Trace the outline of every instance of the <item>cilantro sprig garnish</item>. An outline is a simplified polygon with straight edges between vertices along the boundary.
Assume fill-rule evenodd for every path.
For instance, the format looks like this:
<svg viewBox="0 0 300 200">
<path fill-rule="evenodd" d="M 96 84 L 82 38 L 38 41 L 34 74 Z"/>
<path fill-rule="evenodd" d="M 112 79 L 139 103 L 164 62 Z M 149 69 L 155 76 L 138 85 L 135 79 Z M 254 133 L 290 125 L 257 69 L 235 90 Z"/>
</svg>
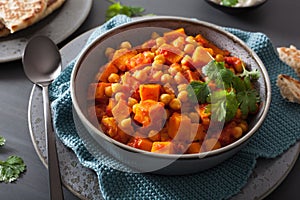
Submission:
<svg viewBox="0 0 300 200">
<path fill-rule="evenodd" d="M 23 160 L 18 156 L 10 156 L 4 161 L 0 160 L 0 182 L 4 182 L 7 183 L 15 181 L 19 178 L 20 174 L 26 170 L 26 166 Z M 5 138 L 1 136 L 0 137 L 0 146 L 3 146 L 5 143 Z"/>
<path fill-rule="evenodd" d="M 215 119 L 219 121 L 229 121 L 234 117 L 236 113 L 238 108 L 240 108 L 243 115 L 246 116 L 250 113 L 254 113 L 257 109 L 257 104 L 261 101 L 258 93 L 253 87 L 252 82 L 256 81 L 259 78 L 260 74 L 258 70 L 249 71 L 243 66 L 244 72 L 238 75 L 237 75 L 225 67 L 225 63 L 223 62 L 212 61 L 205 66 L 204 66 L 202 70 L 204 75 L 205 75 L 209 78 L 206 82 L 196 81 L 192 81 L 188 89 L 188 93 L 196 95 L 198 102 L 202 104 L 208 102 L 207 111 L 213 113 L 212 116 Z M 209 87 L 209 82 L 213 82 L 217 88 L 212 91 Z"/>
<path fill-rule="evenodd" d="M 109 0 L 110 3 L 111 1 L 111 4 L 106 11 L 106 20 L 108 20 L 115 16 L 119 14 L 123 14 L 129 17 L 142 16 L 142 15 L 145 10 L 143 7 L 133 6 L 129 6 L 122 4 L 118 1 L 113 0 Z"/>
</svg>

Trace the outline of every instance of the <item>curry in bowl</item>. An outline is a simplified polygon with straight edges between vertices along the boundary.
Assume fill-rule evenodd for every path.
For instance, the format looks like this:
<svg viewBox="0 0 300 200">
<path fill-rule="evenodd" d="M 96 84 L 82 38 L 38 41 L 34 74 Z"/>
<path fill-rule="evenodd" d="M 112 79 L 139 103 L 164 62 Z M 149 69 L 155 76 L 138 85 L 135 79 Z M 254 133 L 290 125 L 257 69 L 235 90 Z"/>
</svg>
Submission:
<svg viewBox="0 0 300 200">
<path fill-rule="evenodd" d="M 248 120 L 259 111 L 260 101 L 259 93 L 255 86 L 260 74 L 257 70 L 249 70 L 241 58 L 234 56 L 229 51 L 220 48 L 199 33 L 194 35 L 187 35 L 183 27 L 160 34 L 153 32 L 148 40 L 134 46 L 128 41 L 124 41 L 117 47 L 108 47 L 105 52 L 107 63 L 99 67 L 99 71 L 89 85 L 88 93 L 88 116 L 95 126 L 108 136 L 117 141 L 140 150 L 164 154 L 191 154 L 211 151 L 229 145 L 241 138 L 248 130 Z"/>
</svg>

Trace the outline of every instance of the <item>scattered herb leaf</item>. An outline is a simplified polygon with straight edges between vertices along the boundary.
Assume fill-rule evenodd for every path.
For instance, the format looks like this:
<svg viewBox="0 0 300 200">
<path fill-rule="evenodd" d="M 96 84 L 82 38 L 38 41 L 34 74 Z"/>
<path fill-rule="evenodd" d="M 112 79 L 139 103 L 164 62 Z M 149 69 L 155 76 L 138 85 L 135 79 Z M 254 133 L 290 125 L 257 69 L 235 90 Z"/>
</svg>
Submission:
<svg viewBox="0 0 300 200">
<path fill-rule="evenodd" d="M 9 156 L 6 161 L 4 161 L 0 160 L 0 182 L 5 182 L 7 183 L 15 181 L 20 175 L 20 174 L 26 170 L 26 166 L 21 158 L 17 156 Z M 0 137 L 0 146 L 3 146 L 5 143 L 5 138 L 1 136 Z"/>
<path fill-rule="evenodd" d="M 6 145 L 5 144 L 6 141 L 4 137 L 0 136 L 0 146 Z"/>
<path fill-rule="evenodd" d="M 1 161 L 0 159 L 0 182 L 5 182 L 7 183 L 15 181 L 19 177 L 21 173 L 25 171 L 26 167 L 26 166 L 21 158 L 17 156 L 9 156 L 7 160 L 5 161 Z"/>
<path fill-rule="evenodd" d="M 115 16 L 119 14 L 123 14 L 129 17 L 140 16 L 141 16 L 145 9 L 143 7 L 131 6 L 124 5 L 119 2 L 118 2 L 114 0 L 109 0 L 112 4 L 110 5 L 106 11 L 106 20 L 108 20 Z"/>
</svg>

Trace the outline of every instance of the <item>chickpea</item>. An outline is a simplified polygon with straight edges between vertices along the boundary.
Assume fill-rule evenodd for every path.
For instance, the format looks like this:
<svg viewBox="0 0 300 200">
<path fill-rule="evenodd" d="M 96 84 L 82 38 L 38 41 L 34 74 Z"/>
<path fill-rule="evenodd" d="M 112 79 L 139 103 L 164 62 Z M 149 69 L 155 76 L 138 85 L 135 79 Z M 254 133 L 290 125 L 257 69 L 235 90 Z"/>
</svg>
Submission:
<svg viewBox="0 0 300 200">
<path fill-rule="evenodd" d="M 186 91 L 182 91 L 178 93 L 177 98 L 182 102 L 187 102 L 188 100 L 188 92 Z"/>
<path fill-rule="evenodd" d="M 163 74 L 161 77 L 161 82 L 165 84 L 170 82 L 172 79 L 172 77 L 168 74 Z"/>
<path fill-rule="evenodd" d="M 158 55 L 154 57 L 154 61 L 158 62 L 156 63 L 164 64 L 165 63 L 165 59 L 164 55 L 158 54 L 160 55 Z"/>
<path fill-rule="evenodd" d="M 180 84 L 177 86 L 178 92 L 185 91 L 187 88 L 187 84 Z"/>
<path fill-rule="evenodd" d="M 168 105 L 172 99 L 172 96 L 169 94 L 162 94 L 160 97 L 160 101 L 166 105 Z"/>
<path fill-rule="evenodd" d="M 108 80 L 110 83 L 115 83 L 119 82 L 120 78 L 120 76 L 118 74 L 114 73 L 113 73 L 109 75 Z"/>
<path fill-rule="evenodd" d="M 128 100 L 128 106 L 132 108 L 134 105 L 138 103 L 138 102 L 135 98 L 129 97 Z"/>
<path fill-rule="evenodd" d="M 135 72 L 134 72 L 133 76 L 138 80 L 143 82 L 147 80 L 145 79 L 149 78 L 147 77 L 147 73 L 143 72 L 145 71 L 139 70 Z"/>
<path fill-rule="evenodd" d="M 159 47 L 163 44 L 167 43 L 166 42 L 164 38 L 162 37 L 158 37 L 156 40 L 156 45 Z"/>
<path fill-rule="evenodd" d="M 185 41 L 196 46 L 197 44 L 197 43 L 194 38 L 195 37 L 189 36 L 187 37 L 186 37 Z"/>
<path fill-rule="evenodd" d="M 125 118 L 127 119 L 123 119 L 120 124 L 120 127 L 126 129 L 132 128 L 131 127 L 131 118 Z"/>
<path fill-rule="evenodd" d="M 132 45 L 129 43 L 131 42 L 125 41 L 121 43 L 120 46 L 121 49 L 128 49 L 132 48 Z"/>
<path fill-rule="evenodd" d="M 237 125 L 242 128 L 243 132 L 246 132 L 248 129 L 248 123 L 246 121 L 243 121 Z"/>
<path fill-rule="evenodd" d="M 169 104 L 170 108 L 174 110 L 180 110 L 181 108 L 181 103 L 179 99 L 175 98 L 174 99 L 173 98 Z"/>
<path fill-rule="evenodd" d="M 181 70 L 181 66 L 177 63 L 173 63 L 175 64 L 172 64 L 168 70 L 169 73 L 173 76 L 175 76 L 177 72 L 180 72 Z"/>
<path fill-rule="evenodd" d="M 105 86 L 105 95 L 109 97 L 112 97 L 113 92 L 112 91 L 112 87 L 111 86 L 107 86 L 106 88 Z"/>
<path fill-rule="evenodd" d="M 163 64 L 159 62 L 155 61 L 152 63 L 152 68 L 155 70 L 162 70 L 163 68 Z"/>
<path fill-rule="evenodd" d="M 223 62 L 224 60 L 224 56 L 221 54 L 217 54 L 215 58 L 216 61 L 219 62 Z"/>
<path fill-rule="evenodd" d="M 110 47 L 108 47 L 105 51 L 105 56 L 110 59 L 112 58 L 115 51 L 116 50 Z"/>
<path fill-rule="evenodd" d="M 121 92 L 117 92 L 115 95 L 115 99 L 117 102 L 121 100 L 121 99 L 125 99 L 125 94 Z"/>
<path fill-rule="evenodd" d="M 184 38 L 183 37 L 179 37 L 172 42 L 174 47 L 175 47 L 182 50 L 184 47 Z"/>
<path fill-rule="evenodd" d="M 241 137 L 243 133 L 243 129 L 239 126 L 237 126 L 233 128 L 231 134 L 237 139 Z"/>
<path fill-rule="evenodd" d="M 187 82 L 186 78 L 180 73 L 182 72 L 178 72 L 174 77 L 174 81 L 175 80 L 177 84 L 179 84 Z"/>
<path fill-rule="evenodd" d="M 115 93 L 122 91 L 122 85 L 119 83 L 114 83 L 110 86 L 112 87 L 112 92 Z"/>
<path fill-rule="evenodd" d="M 154 73 L 152 77 L 154 81 L 160 81 L 163 74 L 163 72 L 162 71 L 158 71 Z"/>
<path fill-rule="evenodd" d="M 184 52 L 188 54 L 192 54 L 194 52 L 195 48 L 196 47 L 192 44 L 186 44 L 184 48 Z"/>
</svg>

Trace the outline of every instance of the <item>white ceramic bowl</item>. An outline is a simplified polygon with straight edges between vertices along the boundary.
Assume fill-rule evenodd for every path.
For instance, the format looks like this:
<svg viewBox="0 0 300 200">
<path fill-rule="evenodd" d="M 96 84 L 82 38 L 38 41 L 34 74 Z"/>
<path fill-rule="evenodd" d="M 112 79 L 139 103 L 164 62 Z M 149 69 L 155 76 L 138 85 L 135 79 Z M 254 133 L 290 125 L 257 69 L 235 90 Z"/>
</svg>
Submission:
<svg viewBox="0 0 300 200">
<path fill-rule="evenodd" d="M 141 18 L 113 29 L 104 34 L 86 48 L 84 49 L 75 65 L 71 78 L 71 93 L 74 109 L 78 118 L 95 141 L 112 156 L 121 162 L 140 172 L 149 172 L 168 175 L 178 175 L 195 173 L 213 167 L 231 157 L 247 144 L 249 140 L 261 126 L 267 114 L 271 100 L 271 88 L 269 78 L 266 70 L 260 58 L 242 41 L 238 38 L 215 25 L 205 22 L 187 18 L 166 16 L 156 16 L 158 17 Z M 128 40 L 132 43 L 141 43 L 148 39 L 152 32 L 157 32 L 183 27 L 188 35 L 195 35 L 199 33 L 203 34 L 208 40 L 212 41 L 221 48 L 229 50 L 232 54 L 239 57 L 252 69 L 259 69 L 261 76 L 257 85 L 261 98 L 262 104 L 259 111 L 253 118 L 249 124 L 249 131 L 241 138 L 235 142 L 222 148 L 204 153 L 179 155 L 175 154 L 162 154 L 143 151 L 123 144 L 107 136 L 91 123 L 88 117 L 87 110 L 87 89 L 89 85 L 94 78 L 99 69 L 106 61 L 104 54 L 106 47 L 117 46 L 123 41 Z"/>
</svg>

